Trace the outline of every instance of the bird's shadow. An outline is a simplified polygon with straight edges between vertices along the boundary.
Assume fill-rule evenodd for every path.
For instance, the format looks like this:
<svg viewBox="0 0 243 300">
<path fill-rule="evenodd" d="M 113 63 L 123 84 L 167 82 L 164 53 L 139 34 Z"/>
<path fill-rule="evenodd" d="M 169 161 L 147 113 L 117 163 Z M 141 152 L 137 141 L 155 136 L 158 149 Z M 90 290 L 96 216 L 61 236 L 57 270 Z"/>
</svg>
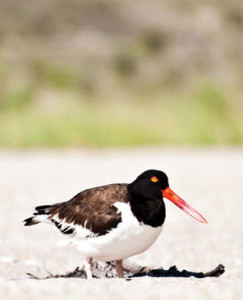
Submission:
<svg viewBox="0 0 243 300">
<path fill-rule="evenodd" d="M 133 271 L 129 269 L 124 268 L 124 278 L 127 280 L 131 280 L 132 278 L 143 277 L 154 277 L 158 278 L 169 277 L 179 277 L 184 278 L 193 277 L 197 278 L 214 277 L 218 277 L 222 275 L 225 271 L 225 267 L 220 264 L 214 269 L 208 272 L 196 272 L 185 270 L 179 271 L 175 265 L 166 270 L 162 268 L 156 269 L 149 269 L 146 267 L 141 267 L 140 270 Z M 54 275 L 47 271 L 48 275 L 44 277 L 38 277 L 32 274 L 28 273 L 27 274 L 31 279 L 35 279 L 40 280 L 55 278 L 79 278 L 86 279 L 86 274 L 83 268 L 77 267 L 74 271 L 63 274 L 58 274 Z M 93 277 L 98 279 L 101 278 L 112 278 L 117 277 L 114 265 L 113 263 L 106 263 L 105 268 L 104 266 L 100 267 L 98 264 L 93 267 Z"/>
</svg>

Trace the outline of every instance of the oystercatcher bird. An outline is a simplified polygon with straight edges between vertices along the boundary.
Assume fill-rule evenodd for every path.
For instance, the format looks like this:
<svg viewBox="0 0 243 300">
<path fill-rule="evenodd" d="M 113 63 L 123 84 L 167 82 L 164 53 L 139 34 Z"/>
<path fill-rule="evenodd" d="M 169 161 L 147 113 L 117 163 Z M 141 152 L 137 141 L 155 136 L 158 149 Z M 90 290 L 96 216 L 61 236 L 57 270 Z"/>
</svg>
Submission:
<svg viewBox="0 0 243 300">
<path fill-rule="evenodd" d="M 25 226 L 34 225 L 40 223 L 47 223 L 55 226 L 65 235 L 70 236 L 73 240 L 78 250 L 86 257 L 85 264 L 85 270 L 88 278 L 92 278 L 92 259 L 105 262 L 110 261 L 115 261 L 117 274 L 120 279 L 123 275 L 122 260 L 143 252 L 149 248 L 157 239 L 162 229 L 166 214 L 165 206 L 163 198 L 167 198 L 184 211 L 200 222 L 207 223 L 205 219 L 193 208 L 183 200 L 170 189 L 167 176 L 164 172 L 157 170 L 147 170 L 137 177 L 136 180 L 129 184 L 112 184 L 88 189 L 81 192 L 68 201 L 51 205 L 40 206 L 36 207 L 33 216 L 25 220 Z"/>
</svg>

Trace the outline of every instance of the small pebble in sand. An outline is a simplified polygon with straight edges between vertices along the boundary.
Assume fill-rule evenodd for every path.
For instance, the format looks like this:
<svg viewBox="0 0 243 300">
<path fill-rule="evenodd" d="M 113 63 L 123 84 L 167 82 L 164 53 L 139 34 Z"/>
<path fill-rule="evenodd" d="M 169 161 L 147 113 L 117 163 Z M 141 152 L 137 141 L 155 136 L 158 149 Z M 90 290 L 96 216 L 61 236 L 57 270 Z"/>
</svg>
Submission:
<svg viewBox="0 0 243 300">
<path fill-rule="evenodd" d="M 15 258 L 10 256 L 0 256 L 0 263 L 13 263 L 15 260 Z"/>
</svg>

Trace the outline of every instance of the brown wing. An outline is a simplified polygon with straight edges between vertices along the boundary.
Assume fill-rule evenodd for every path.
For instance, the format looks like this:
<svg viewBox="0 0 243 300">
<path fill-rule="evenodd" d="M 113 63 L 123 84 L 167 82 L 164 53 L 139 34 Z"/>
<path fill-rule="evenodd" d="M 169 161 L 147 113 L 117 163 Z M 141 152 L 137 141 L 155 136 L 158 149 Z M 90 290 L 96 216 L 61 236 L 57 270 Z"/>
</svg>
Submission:
<svg viewBox="0 0 243 300">
<path fill-rule="evenodd" d="M 117 208 L 112 205 L 116 202 L 128 202 L 129 194 L 128 196 L 127 184 L 114 184 L 86 190 L 78 194 L 68 201 L 63 203 L 58 204 L 52 207 L 49 218 L 63 233 L 73 233 L 74 231 L 73 227 L 68 226 L 69 224 L 80 225 L 90 230 L 94 235 L 103 235 L 118 225 L 121 221 L 121 214 L 117 212 Z M 60 224 L 56 221 L 55 216 L 60 220 Z M 61 225 L 61 221 L 65 221 L 65 226 Z"/>
</svg>

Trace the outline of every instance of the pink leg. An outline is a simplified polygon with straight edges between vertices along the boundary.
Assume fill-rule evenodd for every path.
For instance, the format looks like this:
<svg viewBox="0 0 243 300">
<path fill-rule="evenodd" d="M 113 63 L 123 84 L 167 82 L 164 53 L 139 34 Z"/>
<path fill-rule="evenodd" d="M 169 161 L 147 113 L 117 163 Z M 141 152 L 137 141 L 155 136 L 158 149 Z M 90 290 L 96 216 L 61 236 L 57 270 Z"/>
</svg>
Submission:
<svg viewBox="0 0 243 300">
<path fill-rule="evenodd" d="M 85 259 L 84 265 L 87 278 L 88 279 L 92 279 L 92 257 L 88 257 L 90 258 Z"/>
<path fill-rule="evenodd" d="M 115 263 L 117 273 L 119 278 L 123 278 L 123 271 L 122 260 L 117 260 Z"/>
</svg>

